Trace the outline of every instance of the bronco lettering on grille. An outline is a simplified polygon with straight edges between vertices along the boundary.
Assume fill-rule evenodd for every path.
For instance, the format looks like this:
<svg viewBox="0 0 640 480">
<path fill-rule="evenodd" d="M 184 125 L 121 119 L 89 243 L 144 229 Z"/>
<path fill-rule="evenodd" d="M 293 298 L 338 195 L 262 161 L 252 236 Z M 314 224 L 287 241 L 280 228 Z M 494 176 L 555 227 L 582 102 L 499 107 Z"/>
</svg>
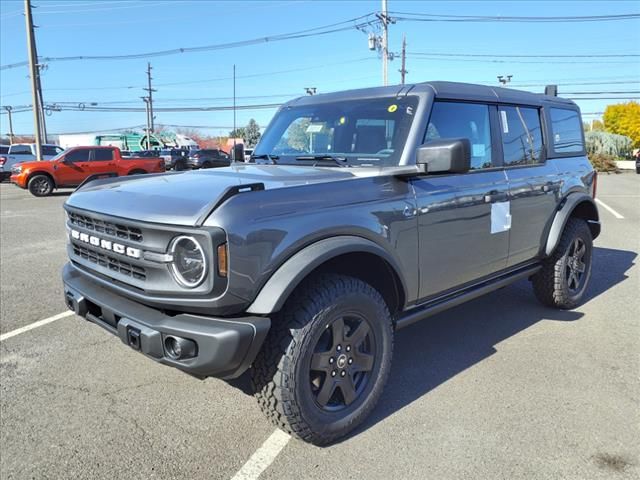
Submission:
<svg viewBox="0 0 640 480">
<path fill-rule="evenodd" d="M 110 251 L 133 258 L 137 259 L 141 258 L 141 250 L 136 248 L 130 247 L 111 241 L 102 239 L 93 235 L 90 235 L 86 233 L 71 229 L 70 234 L 73 239 Z"/>
</svg>

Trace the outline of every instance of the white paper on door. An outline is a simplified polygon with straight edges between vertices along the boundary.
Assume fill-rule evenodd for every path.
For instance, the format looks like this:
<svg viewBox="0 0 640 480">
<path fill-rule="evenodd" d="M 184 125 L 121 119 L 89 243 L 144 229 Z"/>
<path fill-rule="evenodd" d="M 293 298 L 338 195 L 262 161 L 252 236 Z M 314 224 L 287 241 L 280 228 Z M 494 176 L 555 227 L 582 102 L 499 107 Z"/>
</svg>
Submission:
<svg viewBox="0 0 640 480">
<path fill-rule="evenodd" d="M 505 202 L 500 202 L 492 203 L 491 208 L 491 234 L 493 234 L 508 231 L 511 227 L 510 201 Z"/>
</svg>

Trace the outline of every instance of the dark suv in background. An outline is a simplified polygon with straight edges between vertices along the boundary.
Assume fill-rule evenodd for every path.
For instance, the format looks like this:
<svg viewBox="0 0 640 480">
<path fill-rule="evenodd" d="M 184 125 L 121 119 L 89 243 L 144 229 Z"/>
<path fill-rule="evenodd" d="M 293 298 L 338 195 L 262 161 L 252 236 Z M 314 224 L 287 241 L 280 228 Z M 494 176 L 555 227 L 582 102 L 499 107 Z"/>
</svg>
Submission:
<svg viewBox="0 0 640 480">
<path fill-rule="evenodd" d="M 191 152 L 186 161 L 186 167 L 192 169 L 226 167 L 231 164 L 231 158 L 227 153 L 219 149 L 202 149 Z"/>
<path fill-rule="evenodd" d="M 259 406 L 277 426 L 307 441 L 324 445 L 354 430 L 373 410 L 391 370 L 394 331 L 519 280 L 530 279 L 536 297 L 547 306 L 569 310 L 583 301 L 591 273 L 593 240 L 601 233 L 595 201 L 596 175 L 586 156 L 580 111 L 572 100 L 496 87 L 443 82 L 432 82 L 307 96 L 290 101 L 277 112 L 252 154 L 253 163 L 233 163 L 230 167 L 178 174 L 94 180 L 76 191 L 66 202 L 69 262 L 63 271 L 65 301 L 77 314 L 117 335 L 125 344 L 159 362 L 201 377 L 235 378 L 248 370 Z M 217 149 L 197 156 L 199 162 L 220 153 Z"/>
</svg>

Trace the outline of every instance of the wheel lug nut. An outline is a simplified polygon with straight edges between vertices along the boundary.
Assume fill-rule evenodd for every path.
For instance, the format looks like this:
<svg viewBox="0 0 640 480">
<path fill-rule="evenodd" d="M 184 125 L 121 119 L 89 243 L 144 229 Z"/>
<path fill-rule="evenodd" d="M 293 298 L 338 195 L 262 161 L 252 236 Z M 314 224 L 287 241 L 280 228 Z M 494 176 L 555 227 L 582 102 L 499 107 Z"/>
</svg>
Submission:
<svg viewBox="0 0 640 480">
<path fill-rule="evenodd" d="M 348 361 L 348 363 L 350 366 L 353 362 L 353 358 L 349 358 Z"/>
<path fill-rule="evenodd" d="M 347 374 L 346 373 L 343 369 L 343 371 L 341 371 L 341 377 L 343 377 Z"/>
<path fill-rule="evenodd" d="M 346 351 L 349 352 L 351 349 L 350 345 L 347 345 L 346 347 Z"/>
<path fill-rule="evenodd" d="M 334 359 L 332 356 L 329 360 L 329 363 L 332 364 L 334 363 Z"/>
<path fill-rule="evenodd" d="M 338 352 L 341 351 L 342 348 L 341 345 L 338 345 L 336 348 L 336 349 Z"/>
<path fill-rule="evenodd" d="M 331 376 L 334 377 L 336 376 L 336 372 L 334 369 L 331 373 Z"/>
</svg>

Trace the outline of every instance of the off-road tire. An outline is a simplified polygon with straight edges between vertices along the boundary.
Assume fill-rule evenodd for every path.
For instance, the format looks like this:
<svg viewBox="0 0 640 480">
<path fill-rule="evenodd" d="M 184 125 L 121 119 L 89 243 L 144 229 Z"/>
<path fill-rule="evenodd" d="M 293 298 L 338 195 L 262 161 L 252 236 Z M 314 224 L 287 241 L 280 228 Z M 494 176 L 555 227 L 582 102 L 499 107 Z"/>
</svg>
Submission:
<svg viewBox="0 0 640 480">
<path fill-rule="evenodd" d="M 27 185 L 29 192 L 33 195 L 37 197 L 44 197 L 50 195 L 53 191 L 54 187 L 54 183 L 52 179 L 47 175 L 41 174 L 36 174 L 30 178 Z"/>
<path fill-rule="evenodd" d="M 379 292 L 363 281 L 349 276 L 330 274 L 320 274 L 309 279 L 296 289 L 279 314 L 274 316 L 269 334 L 251 369 L 251 378 L 254 394 L 263 412 L 276 426 L 298 438 L 317 445 L 328 444 L 352 431 L 371 413 L 381 394 L 390 370 L 393 346 L 393 327 L 388 307 Z M 330 412 L 325 411 L 314 399 L 309 373 L 310 363 L 318 341 L 327 331 L 329 323 L 342 316 L 354 312 L 364 317 L 375 340 L 375 351 L 373 363 L 367 385 L 350 405 L 345 405 L 343 410 Z"/>
<path fill-rule="evenodd" d="M 532 281 L 534 292 L 538 300 L 544 305 L 561 309 L 571 309 L 580 304 L 587 288 L 591 272 L 593 241 L 589 227 L 584 220 L 576 218 L 570 218 L 567 222 L 557 247 L 551 256 L 544 260 L 542 269 L 533 276 Z M 567 272 L 571 249 L 577 238 L 582 242 L 586 249 L 583 262 L 586 268 L 576 289 L 570 289 L 567 277 Z"/>
</svg>

